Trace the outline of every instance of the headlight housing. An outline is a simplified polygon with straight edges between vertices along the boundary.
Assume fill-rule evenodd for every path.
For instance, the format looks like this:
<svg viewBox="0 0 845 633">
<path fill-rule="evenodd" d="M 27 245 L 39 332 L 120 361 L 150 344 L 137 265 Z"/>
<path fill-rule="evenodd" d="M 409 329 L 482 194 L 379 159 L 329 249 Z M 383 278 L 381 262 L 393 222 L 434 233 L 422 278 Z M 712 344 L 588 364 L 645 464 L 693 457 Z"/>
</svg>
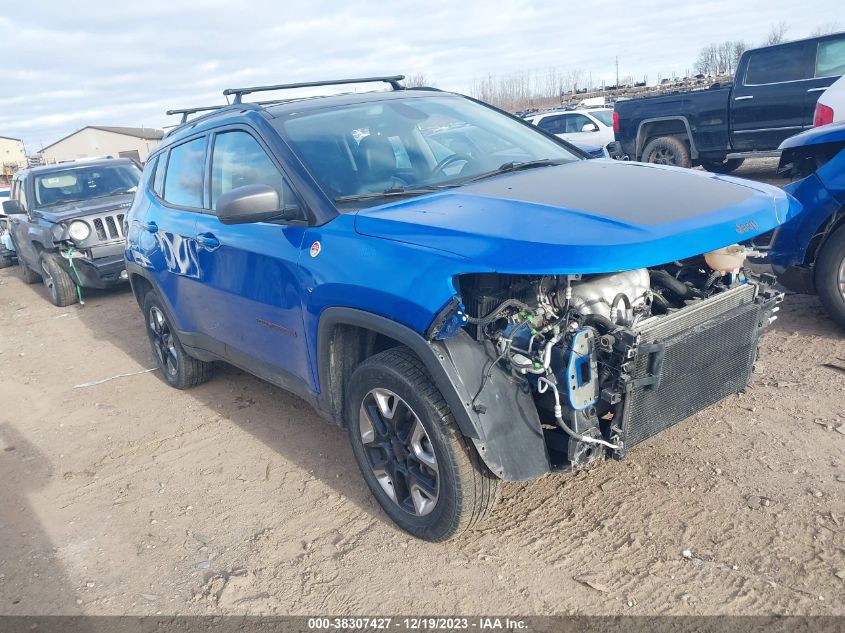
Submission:
<svg viewBox="0 0 845 633">
<path fill-rule="evenodd" d="M 87 239 L 91 233 L 91 228 L 87 223 L 81 220 L 76 220 L 71 222 L 68 228 L 68 236 L 73 240 L 77 242 L 81 242 Z"/>
</svg>

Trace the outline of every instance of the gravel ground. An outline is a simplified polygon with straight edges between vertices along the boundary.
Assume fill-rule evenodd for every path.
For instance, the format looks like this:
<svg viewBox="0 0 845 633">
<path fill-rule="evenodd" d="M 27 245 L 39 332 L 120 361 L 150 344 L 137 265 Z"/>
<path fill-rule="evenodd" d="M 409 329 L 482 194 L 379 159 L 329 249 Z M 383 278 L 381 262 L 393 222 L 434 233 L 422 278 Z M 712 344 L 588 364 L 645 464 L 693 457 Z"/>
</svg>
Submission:
<svg viewBox="0 0 845 633">
<path fill-rule="evenodd" d="M 320 420 L 305 402 L 233 368 L 221 366 L 212 382 L 184 393 L 168 388 L 156 371 L 136 374 L 154 366 L 138 309 L 128 289 L 89 294 L 85 307 L 53 308 L 40 285 L 26 286 L 12 270 L 0 271 L 0 531 L 0 614 L 286 614 L 343 613 L 400 614 L 845 614 L 845 410 L 845 373 L 827 365 L 845 367 L 845 339 L 812 297 L 790 296 L 762 344 L 760 369 L 754 387 L 703 412 L 638 446 L 623 462 L 605 462 L 575 476 L 553 475 L 530 483 L 506 485 L 500 506 L 481 528 L 443 545 L 420 543 L 394 528 L 368 494 L 342 431 Z M 767 167 L 748 163 L 736 175 L 758 177 Z M 131 374 L 89 387 L 74 386 L 120 374 Z"/>
</svg>

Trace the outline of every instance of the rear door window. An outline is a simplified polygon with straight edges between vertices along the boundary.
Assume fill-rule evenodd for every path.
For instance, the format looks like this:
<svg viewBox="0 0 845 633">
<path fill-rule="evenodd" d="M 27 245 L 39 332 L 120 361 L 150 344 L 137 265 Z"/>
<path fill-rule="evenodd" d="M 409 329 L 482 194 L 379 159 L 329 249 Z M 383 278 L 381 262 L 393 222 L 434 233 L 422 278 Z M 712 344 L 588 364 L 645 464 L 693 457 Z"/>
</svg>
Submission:
<svg viewBox="0 0 845 633">
<path fill-rule="evenodd" d="M 828 40 L 819 42 L 816 60 L 815 73 L 815 77 L 823 77 L 840 76 L 845 74 L 845 37 Z"/>
<path fill-rule="evenodd" d="M 169 159 L 167 163 L 163 197 L 166 202 L 176 206 L 199 208 L 203 208 L 203 178 L 208 138 L 203 136 L 174 147 L 170 151 Z"/>
<path fill-rule="evenodd" d="M 813 77 L 813 53 L 816 46 L 805 43 L 796 43 L 775 48 L 759 50 L 750 54 L 744 82 L 745 85 L 761 85 L 808 79 Z"/>
</svg>

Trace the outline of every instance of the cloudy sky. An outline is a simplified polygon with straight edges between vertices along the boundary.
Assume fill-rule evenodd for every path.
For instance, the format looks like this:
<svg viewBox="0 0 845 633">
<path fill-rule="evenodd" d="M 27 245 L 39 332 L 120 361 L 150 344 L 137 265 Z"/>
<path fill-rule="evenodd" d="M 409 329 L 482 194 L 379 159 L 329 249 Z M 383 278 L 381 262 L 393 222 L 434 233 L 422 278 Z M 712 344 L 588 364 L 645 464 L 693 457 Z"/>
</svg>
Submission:
<svg viewBox="0 0 845 633">
<path fill-rule="evenodd" d="M 841 0 L 815 0 L 811 6 L 794 0 L 601 1 L 457 1 L 313 0 L 309 2 L 261 0 L 74 0 L 32 0 L 25 2 L 4 1 L 0 17 L 0 135 L 23 138 L 30 153 L 85 125 L 161 126 L 168 124 L 167 108 L 223 102 L 221 91 L 226 87 L 376 74 L 410 74 L 424 72 L 439 88 L 467 92 L 476 77 L 527 70 L 543 73 L 548 67 L 584 69 L 597 84 L 615 81 L 615 56 L 619 57 L 620 75 L 647 76 L 652 83 L 659 75 L 684 74 L 692 65 L 702 45 L 731 38 L 761 43 L 774 23 L 786 22 L 790 38 L 802 37 L 843 14 Z"/>
</svg>

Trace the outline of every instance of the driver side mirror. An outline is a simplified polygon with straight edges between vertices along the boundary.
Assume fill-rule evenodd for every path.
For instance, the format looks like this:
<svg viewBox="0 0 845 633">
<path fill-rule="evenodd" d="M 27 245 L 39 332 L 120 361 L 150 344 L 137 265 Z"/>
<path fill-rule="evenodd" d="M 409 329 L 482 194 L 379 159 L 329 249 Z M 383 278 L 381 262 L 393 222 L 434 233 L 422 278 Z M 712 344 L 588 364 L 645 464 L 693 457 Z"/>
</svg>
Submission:
<svg viewBox="0 0 845 633">
<path fill-rule="evenodd" d="M 293 220 L 299 217 L 298 208 L 292 207 L 280 208 L 280 200 L 278 192 L 272 187 L 262 184 L 252 184 L 235 188 L 221 196 L 218 201 L 216 211 L 219 221 L 224 224 L 240 224 L 262 222 L 273 220 Z"/>
<path fill-rule="evenodd" d="M 581 131 L 584 132 L 598 132 L 599 130 L 598 126 L 594 123 L 587 123 L 582 127 Z"/>
<path fill-rule="evenodd" d="M 2 203 L 3 212 L 7 215 L 22 214 L 26 213 L 17 200 L 7 200 Z"/>
</svg>

